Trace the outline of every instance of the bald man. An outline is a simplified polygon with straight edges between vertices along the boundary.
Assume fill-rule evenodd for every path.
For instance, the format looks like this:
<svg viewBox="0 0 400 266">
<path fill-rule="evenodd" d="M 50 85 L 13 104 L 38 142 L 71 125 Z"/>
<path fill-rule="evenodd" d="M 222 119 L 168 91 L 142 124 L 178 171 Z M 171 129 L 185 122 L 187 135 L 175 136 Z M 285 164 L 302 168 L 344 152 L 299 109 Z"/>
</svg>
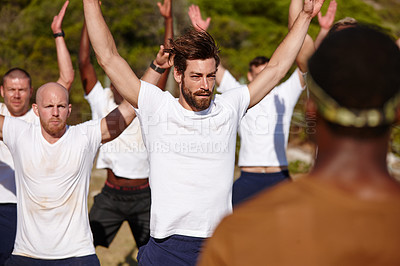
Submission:
<svg viewBox="0 0 400 266">
<path fill-rule="evenodd" d="M 13 252 L 11 257 L 7 260 L 5 265 L 42 265 L 44 259 L 47 265 L 69 265 L 82 263 L 82 265 L 100 265 L 96 255 L 88 219 L 87 200 L 90 176 L 94 158 L 100 145 L 117 137 L 130 123 L 135 116 L 134 110 L 125 100 L 107 116 L 100 120 L 89 121 L 75 126 L 67 126 L 66 122 L 71 112 L 68 91 L 61 85 L 57 83 L 47 83 L 39 88 L 36 95 L 36 103 L 32 105 L 34 113 L 39 117 L 40 125 L 29 123 L 13 117 L 0 116 L 0 138 L 7 146 L 11 152 L 15 165 L 15 173 L 17 192 L 17 233 Z"/>
</svg>

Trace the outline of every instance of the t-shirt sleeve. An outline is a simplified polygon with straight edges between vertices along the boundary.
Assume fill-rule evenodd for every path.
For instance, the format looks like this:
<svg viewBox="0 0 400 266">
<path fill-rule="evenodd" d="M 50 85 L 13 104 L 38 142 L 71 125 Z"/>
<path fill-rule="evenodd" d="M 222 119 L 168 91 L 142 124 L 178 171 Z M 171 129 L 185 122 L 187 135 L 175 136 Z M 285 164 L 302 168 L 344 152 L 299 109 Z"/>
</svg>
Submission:
<svg viewBox="0 0 400 266">
<path fill-rule="evenodd" d="M 242 85 L 242 86 L 228 91 L 218 96 L 221 97 L 237 111 L 239 119 L 240 118 L 242 118 L 246 112 L 248 108 L 250 101 L 250 97 L 249 90 L 247 86 L 248 85 Z"/>
<path fill-rule="evenodd" d="M 146 114 L 148 115 L 155 114 L 161 107 L 164 101 L 166 101 L 166 97 L 168 92 L 163 91 L 159 88 L 147 82 L 141 80 L 141 85 L 139 93 L 138 104 L 138 108 L 135 108 L 136 113 L 140 116 L 140 115 L 144 115 Z"/>
<path fill-rule="evenodd" d="M 97 152 L 98 148 L 100 147 L 102 138 L 101 131 L 101 119 L 97 119 L 99 120 L 91 120 L 83 123 L 79 125 L 82 134 L 86 135 L 89 143 L 88 146 L 91 152 Z"/>
<path fill-rule="evenodd" d="M 224 93 L 229 90 L 237 88 L 241 86 L 242 86 L 231 74 L 228 70 L 225 70 L 223 77 L 219 86 L 216 90 L 220 93 Z"/>
<path fill-rule="evenodd" d="M 19 137 L 25 129 L 26 129 L 33 125 L 29 123 L 17 118 L 11 117 L 6 116 L 4 120 L 3 127 L 3 142 L 6 144 L 10 151 L 14 150 L 15 149 L 15 145 L 18 141 Z"/>
<path fill-rule="evenodd" d="M 99 119 L 104 117 L 110 112 L 117 106 L 114 101 L 111 90 L 109 89 L 104 89 L 100 82 L 98 80 L 97 82 L 89 94 L 84 96 L 84 97 L 88 102 L 91 108 L 92 115 L 92 119 L 95 120 Z"/>
</svg>

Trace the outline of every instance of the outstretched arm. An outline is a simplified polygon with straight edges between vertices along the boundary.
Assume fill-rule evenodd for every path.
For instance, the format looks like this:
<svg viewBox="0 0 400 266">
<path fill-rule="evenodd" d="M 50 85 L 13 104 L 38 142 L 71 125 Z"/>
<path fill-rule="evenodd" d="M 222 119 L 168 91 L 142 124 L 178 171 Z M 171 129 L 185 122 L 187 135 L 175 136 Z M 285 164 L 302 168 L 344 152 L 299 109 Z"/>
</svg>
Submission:
<svg viewBox="0 0 400 266">
<path fill-rule="evenodd" d="M 207 17 L 206 20 L 203 20 L 199 6 L 195 5 L 191 5 L 189 8 L 188 13 L 190 19 L 193 27 L 197 30 L 200 31 L 207 31 L 209 27 L 211 21 L 211 17 Z M 217 71 L 216 76 L 216 81 L 218 85 L 220 84 L 224 75 L 226 69 L 220 64 Z"/>
<path fill-rule="evenodd" d="M 325 0 L 305 0 L 303 8 L 294 23 L 286 37 L 274 52 L 268 64 L 260 74 L 248 85 L 250 96 L 250 101 L 249 108 L 256 104 L 272 90 L 285 75 L 290 68 L 297 56 L 302 46 L 308 30 L 311 20 L 320 10 Z"/>
<path fill-rule="evenodd" d="M 321 43 L 328 33 L 334 21 L 336 13 L 337 7 L 337 3 L 335 0 L 331 0 L 333 1 L 330 1 L 328 9 L 326 14 L 323 17 L 321 12 L 318 13 L 318 19 L 320 27 L 320 31 L 315 41 L 315 45 L 316 49 Z"/>
<path fill-rule="evenodd" d="M 93 88 L 98 80 L 95 70 L 90 60 L 90 43 L 86 25 L 86 22 L 84 21 L 81 34 L 79 54 L 79 68 L 82 85 L 86 95 L 90 93 Z"/>
<path fill-rule="evenodd" d="M 121 104 L 101 120 L 101 125 L 102 143 L 105 143 L 114 139 L 120 135 L 128 126 L 132 122 L 136 115 L 134 110 L 130 104 L 124 99 Z"/>
<path fill-rule="evenodd" d="M 159 1 L 157 4 L 159 8 L 160 13 L 164 18 L 165 29 L 164 40 L 164 47 L 169 48 L 169 39 L 173 39 L 173 27 L 172 6 L 172 0 L 164 0 L 164 2 L 162 5 Z M 157 84 L 157 85 L 160 89 L 165 90 L 165 88 L 169 74 L 171 68 L 167 68 L 163 74 L 162 74 L 160 79 Z"/>
<path fill-rule="evenodd" d="M 57 57 L 60 76 L 56 82 L 62 85 L 70 91 L 74 78 L 74 71 L 70 55 L 66 45 L 62 28 L 62 24 L 63 20 L 69 1 L 67 0 L 64 4 L 60 11 L 58 15 L 54 16 L 53 21 L 51 27 L 53 34 L 59 34 L 61 36 L 55 37 L 55 41 L 57 53 Z"/>
<path fill-rule="evenodd" d="M 315 51 L 315 47 L 314 42 L 310 35 L 308 33 L 304 40 L 302 47 L 299 52 L 296 58 L 296 63 L 301 72 L 306 73 L 308 70 L 308 66 L 307 64 L 308 60 Z M 289 10 L 288 25 L 289 31 L 292 27 L 297 17 L 303 8 L 303 0 L 292 0 L 290 4 Z M 305 86 L 305 82 L 302 74 L 299 71 L 298 75 L 302 86 Z"/>
<path fill-rule="evenodd" d="M 138 107 L 138 99 L 140 88 L 140 81 L 129 65 L 119 54 L 116 47 L 115 42 L 109 29 L 103 17 L 98 0 L 83 0 L 84 13 L 90 41 L 97 57 L 98 62 L 122 97 L 128 101 L 132 105 L 136 108 Z"/>
</svg>

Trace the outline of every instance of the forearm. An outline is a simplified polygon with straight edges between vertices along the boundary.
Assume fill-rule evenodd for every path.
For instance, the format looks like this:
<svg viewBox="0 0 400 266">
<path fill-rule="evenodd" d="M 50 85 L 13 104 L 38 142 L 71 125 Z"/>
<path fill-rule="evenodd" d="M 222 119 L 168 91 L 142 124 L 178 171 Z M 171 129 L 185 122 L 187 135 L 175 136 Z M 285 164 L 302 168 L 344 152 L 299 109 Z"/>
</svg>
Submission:
<svg viewBox="0 0 400 266">
<path fill-rule="evenodd" d="M 57 82 L 62 85 L 69 91 L 70 91 L 74 78 L 74 71 L 72 63 L 70 54 L 68 50 L 65 42 L 64 37 L 57 37 L 55 39 L 57 54 L 57 58 L 60 76 Z"/>
<path fill-rule="evenodd" d="M 249 108 L 256 104 L 275 87 L 278 83 L 285 75 L 292 65 L 302 46 L 312 18 L 311 15 L 301 11 L 288 34 L 275 51 L 272 56 L 266 68 L 248 85 L 250 93 L 250 103 Z"/>
<path fill-rule="evenodd" d="M 84 22 L 81 34 L 79 54 L 79 59 L 78 57 L 79 64 L 79 68 L 82 85 L 86 95 L 88 95 L 91 91 L 95 85 L 97 81 L 97 75 L 93 66 L 90 59 L 90 45 L 89 38 L 85 22 Z"/>
<path fill-rule="evenodd" d="M 316 49 L 317 48 L 318 48 L 321 43 L 323 40 L 327 35 L 329 31 L 329 29 L 323 28 L 321 27 L 317 37 L 316 36 L 315 44 L 314 44 Z"/>
<path fill-rule="evenodd" d="M 171 17 L 165 18 L 165 29 L 164 42 L 164 46 L 167 48 L 169 48 L 169 39 L 173 39 L 173 22 L 172 15 Z M 156 84 L 160 89 L 165 90 L 166 85 L 168 78 L 170 70 L 169 67 L 161 76 Z"/>
<path fill-rule="evenodd" d="M 118 137 L 130 124 L 136 116 L 135 112 L 132 106 L 124 99 L 121 104 L 106 116 L 102 119 L 101 123 L 102 139 L 102 143 L 105 143 L 114 139 Z"/>
<path fill-rule="evenodd" d="M 162 76 L 165 72 L 162 74 L 156 71 L 149 67 L 148 67 L 145 73 L 142 77 L 141 80 L 145 81 L 154 85 L 158 85 Z M 156 64 L 154 59 L 153 64 L 157 65 Z"/>
<path fill-rule="evenodd" d="M 300 70 L 304 73 L 308 71 L 308 67 L 307 64 L 308 60 L 314 52 L 315 51 L 314 42 L 312 38 L 307 34 L 303 43 L 302 47 L 299 52 L 296 58 L 296 63 Z M 290 4 L 289 10 L 288 25 L 289 30 L 291 29 L 297 17 L 302 10 L 303 6 L 303 0 L 292 0 Z M 303 84 L 303 79 L 302 82 Z"/>
</svg>

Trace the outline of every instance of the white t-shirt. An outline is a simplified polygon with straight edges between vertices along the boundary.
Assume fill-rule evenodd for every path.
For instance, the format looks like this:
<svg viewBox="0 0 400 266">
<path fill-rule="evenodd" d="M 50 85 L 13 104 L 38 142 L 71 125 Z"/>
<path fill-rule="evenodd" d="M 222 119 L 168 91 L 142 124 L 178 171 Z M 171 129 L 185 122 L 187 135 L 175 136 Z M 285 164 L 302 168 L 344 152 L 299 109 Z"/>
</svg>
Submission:
<svg viewBox="0 0 400 266">
<path fill-rule="evenodd" d="M 286 150 L 288 141 L 292 114 L 297 101 L 303 90 L 299 77 L 299 73 L 296 69 L 289 79 L 277 86 L 256 105 L 249 109 L 239 125 L 239 133 L 241 140 L 241 144 L 239 154 L 238 166 L 287 166 Z M 218 90 L 219 92 L 224 93 L 240 85 L 232 75 L 226 70 Z"/>
<path fill-rule="evenodd" d="M 112 170 L 115 175 L 129 179 L 147 178 L 149 175 L 149 166 L 147 152 L 143 142 L 139 121 L 136 117 L 127 128 L 122 133 L 118 138 L 101 146 L 97 160 L 97 164 L 96 167 L 100 169 L 108 168 Z M 89 103 L 91 107 L 93 119 L 101 119 L 116 108 L 117 104 L 115 103 L 112 91 L 108 88 L 104 89 L 99 81 L 98 81 L 89 94 L 85 98 Z"/>
<path fill-rule="evenodd" d="M 88 211 L 87 200 L 90 177 L 94 159 L 101 142 L 100 120 L 86 122 L 76 126 L 70 126 L 62 137 L 54 145 L 47 142 L 42 135 L 40 125 L 36 125 L 6 116 L 3 127 L 3 140 L 13 155 L 17 192 L 17 231 L 13 254 L 44 259 L 58 259 L 95 254 L 92 235 L 88 219 Z"/>
<path fill-rule="evenodd" d="M 232 211 L 231 200 L 235 155 L 236 138 L 238 124 L 248 107 L 250 98 L 247 86 L 242 87 L 224 94 L 216 96 L 208 109 L 200 112 L 194 112 L 186 109 L 168 92 L 163 92 L 157 87 L 142 81 L 139 96 L 137 114 L 141 124 L 145 144 L 149 153 L 150 167 L 150 184 L 152 192 L 151 218 L 150 222 L 151 236 L 155 238 L 164 238 L 173 234 L 177 234 L 196 237 L 210 237 L 220 220 Z"/>
<path fill-rule="evenodd" d="M 6 145 L 0 140 L 0 203 L 16 203 L 17 201 L 16 196 L 16 192 L 14 170 L 14 165 L 13 161 L 12 156 Z M 16 118 L 18 118 L 31 123 L 35 122 L 35 123 L 39 124 L 39 120 L 31 108 L 27 113 L 22 116 Z M 4 103 L 0 103 L 0 114 L 6 116 L 12 116 Z"/>
</svg>

